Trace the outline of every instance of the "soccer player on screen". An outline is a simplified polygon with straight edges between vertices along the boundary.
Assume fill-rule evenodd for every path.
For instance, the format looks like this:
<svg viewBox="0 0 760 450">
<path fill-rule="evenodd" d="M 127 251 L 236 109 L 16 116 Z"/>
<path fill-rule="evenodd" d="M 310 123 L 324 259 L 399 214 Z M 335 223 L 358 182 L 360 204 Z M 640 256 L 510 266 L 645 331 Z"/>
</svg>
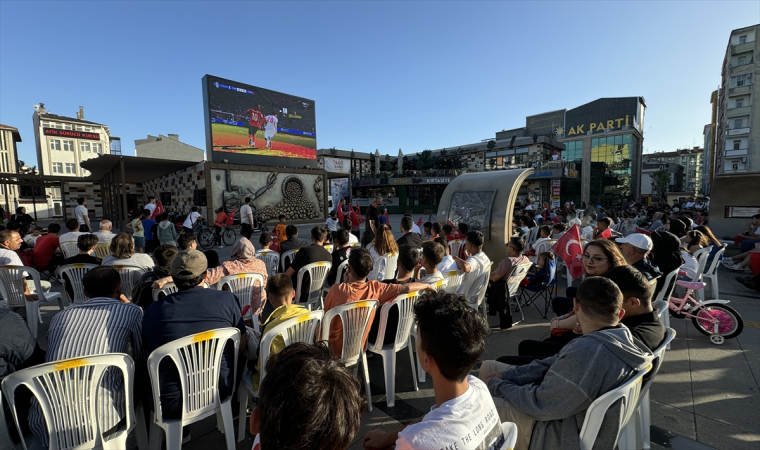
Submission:
<svg viewBox="0 0 760 450">
<path fill-rule="evenodd" d="M 249 119 L 249 143 L 251 146 L 255 146 L 255 136 L 257 132 L 261 127 L 264 121 L 264 117 L 260 110 L 254 109 L 253 108 L 246 111 L 246 114 Z"/>
<path fill-rule="evenodd" d="M 266 122 L 264 135 L 266 140 L 266 148 L 271 148 L 271 140 L 277 132 L 277 125 L 278 123 L 277 112 L 272 114 L 265 117 Z"/>
</svg>

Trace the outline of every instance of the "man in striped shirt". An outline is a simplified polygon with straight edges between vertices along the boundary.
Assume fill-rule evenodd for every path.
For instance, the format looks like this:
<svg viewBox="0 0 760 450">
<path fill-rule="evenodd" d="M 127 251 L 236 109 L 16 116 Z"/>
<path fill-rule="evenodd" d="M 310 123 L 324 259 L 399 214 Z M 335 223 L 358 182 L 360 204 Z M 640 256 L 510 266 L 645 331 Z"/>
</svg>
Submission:
<svg viewBox="0 0 760 450">
<path fill-rule="evenodd" d="M 111 353 L 123 353 L 131 355 L 135 362 L 136 376 L 142 377 L 146 372 L 141 333 L 143 313 L 141 308 L 129 302 L 121 293 L 121 281 L 118 272 L 111 266 L 103 266 L 91 270 L 84 275 L 82 282 L 85 295 L 91 299 L 82 304 L 72 306 L 56 315 L 51 321 L 48 336 L 47 362 Z M 125 403 L 124 394 L 125 390 L 123 376 L 119 370 L 112 368 L 105 373 L 98 396 L 101 428 L 105 434 L 115 427 L 124 416 Z M 47 429 L 44 417 L 35 399 L 29 417 L 29 425 L 38 441 L 45 447 L 49 445 Z M 148 383 L 135 381 L 135 399 L 140 398 L 137 387 Z"/>
</svg>

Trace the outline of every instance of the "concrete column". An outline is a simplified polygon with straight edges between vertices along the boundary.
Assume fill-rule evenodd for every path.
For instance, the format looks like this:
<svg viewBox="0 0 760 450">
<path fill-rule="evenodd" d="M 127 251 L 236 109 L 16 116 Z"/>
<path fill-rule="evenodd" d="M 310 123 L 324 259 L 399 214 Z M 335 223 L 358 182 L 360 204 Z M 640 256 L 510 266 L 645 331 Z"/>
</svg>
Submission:
<svg viewBox="0 0 760 450">
<path fill-rule="evenodd" d="M 591 158 L 591 138 L 583 138 L 582 159 L 582 167 L 581 190 L 582 201 L 586 202 L 587 206 L 590 206 L 590 180 Z"/>
</svg>

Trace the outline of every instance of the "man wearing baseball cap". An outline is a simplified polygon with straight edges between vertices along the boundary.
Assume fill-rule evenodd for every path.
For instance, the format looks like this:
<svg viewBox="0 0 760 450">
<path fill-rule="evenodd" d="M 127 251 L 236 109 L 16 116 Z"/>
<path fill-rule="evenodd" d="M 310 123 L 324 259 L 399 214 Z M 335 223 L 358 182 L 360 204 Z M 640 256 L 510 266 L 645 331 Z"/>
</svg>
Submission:
<svg viewBox="0 0 760 450">
<path fill-rule="evenodd" d="M 179 253 L 171 263 L 170 270 L 173 281 L 178 288 L 177 292 L 151 304 L 145 311 L 142 326 L 143 339 L 146 344 L 148 353 L 165 344 L 180 338 L 207 331 L 222 328 L 237 328 L 241 332 L 240 353 L 244 350 L 246 329 L 237 298 L 232 292 L 207 289 L 202 286 L 206 277 L 207 259 L 203 253 L 195 249 L 189 249 Z M 159 365 L 161 406 L 163 418 L 181 418 L 182 404 L 182 396 L 179 376 L 174 364 L 167 363 L 168 358 Z M 231 346 L 225 350 L 221 363 L 219 390 L 222 400 L 234 392 L 233 379 L 234 355 Z M 240 363 L 237 367 L 241 373 L 246 364 Z"/>
<path fill-rule="evenodd" d="M 651 263 L 646 257 L 651 250 L 653 245 L 651 239 L 647 235 L 639 233 L 633 233 L 626 237 L 614 239 L 617 243 L 621 244 L 621 251 L 624 257 L 629 264 L 637 269 L 650 281 L 660 277 L 662 273 L 659 268 Z"/>
</svg>

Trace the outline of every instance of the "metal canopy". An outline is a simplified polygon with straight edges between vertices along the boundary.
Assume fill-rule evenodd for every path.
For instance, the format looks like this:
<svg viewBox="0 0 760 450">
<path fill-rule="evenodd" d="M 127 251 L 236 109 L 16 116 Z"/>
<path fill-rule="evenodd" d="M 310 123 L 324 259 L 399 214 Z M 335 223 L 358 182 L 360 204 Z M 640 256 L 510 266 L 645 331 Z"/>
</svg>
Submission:
<svg viewBox="0 0 760 450">
<path fill-rule="evenodd" d="M 123 162 L 123 173 L 127 183 L 144 183 L 152 180 L 187 168 L 198 164 L 200 161 L 193 162 L 140 157 L 134 157 L 105 154 L 95 158 L 89 159 L 80 163 L 81 167 L 91 172 L 90 179 L 101 180 L 117 165 Z"/>
</svg>

